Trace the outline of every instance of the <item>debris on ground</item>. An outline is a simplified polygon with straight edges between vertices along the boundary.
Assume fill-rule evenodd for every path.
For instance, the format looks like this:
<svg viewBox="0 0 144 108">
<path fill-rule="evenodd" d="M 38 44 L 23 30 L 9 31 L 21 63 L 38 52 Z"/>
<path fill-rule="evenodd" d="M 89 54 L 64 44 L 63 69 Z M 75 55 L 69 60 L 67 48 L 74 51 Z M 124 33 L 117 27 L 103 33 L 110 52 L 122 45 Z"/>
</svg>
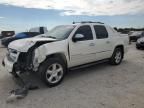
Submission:
<svg viewBox="0 0 144 108">
<path fill-rule="evenodd" d="M 16 77 L 17 81 L 20 81 L 18 82 L 22 84 L 21 85 L 20 84 L 21 88 L 13 90 L 10 92 L 10 96 L 7 98 L 6 102 L 8 103 L 13 102 L 19 99 L 22 99 L 28 95 L 29 90 L 35 90 L 39 88 L 38 86 L 34 85 L 33 85 L 30 83 L 28 83 L 24 82 L 22 78 L 18 76 Z"/>
</svg>

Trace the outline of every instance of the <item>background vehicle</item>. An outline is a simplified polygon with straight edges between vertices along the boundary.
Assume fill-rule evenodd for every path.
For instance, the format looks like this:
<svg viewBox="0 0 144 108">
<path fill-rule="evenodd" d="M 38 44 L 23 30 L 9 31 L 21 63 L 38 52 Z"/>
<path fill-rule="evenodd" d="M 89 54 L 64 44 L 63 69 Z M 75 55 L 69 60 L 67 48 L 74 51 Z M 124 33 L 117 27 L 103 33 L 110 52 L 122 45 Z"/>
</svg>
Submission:
<svg viewBox="0 0 144 108">
<path fill-rule="evenodd" d="M 9 43 L 15 40 L 21 39 L 28 38 L 36 36 L 40 34 L 39 32 L 21 32 L 23 33 L 19 33 L 15 35 L 12 37 L 8 37 L 4 38 L 1 40 L 1 44 L 6 47 L 7 47 Z"/>
<path fill-rule="evenodd" d="M 1 40 L 2 36 L 0 33 L 0 38 Z"/>
<path fill-rule="evenodd" d="M 138 49 L 142 49 L 140 48 L 144 49 L 144 37 L 140 38 L 139 38 L 136 43 L 136 48 Z"/>
<path fill-rule="evenodd" d="M 105 61 L 109 61 L 111 64 L 115 65 L 119 65 L 124 57 L 124 55 L 127 51 L 127 47 L 129 42 L 128 39 L 128 35 L 122 35 L 109 26 L 99 22 L 91 22 L 90 21 L 86 22 L 74 23 L 70 25 L 65 25 L 57 26 L 46 34 L 38 37 L 31 38 L 18 40 L 13 42 L 9 44 L 8 49 L 8 53 L 3 62 L 3 64 L 9 72 L 11 72 L 14 76 L 17 72 L 21 71 L 23 72 L 27 71 L 31 72 L 32 71 L 38 72 L 39 75 L 44 82 L 50 87 L 52 87 L 58 85 L 63 79 L 68 69 L 74 69 L 82 66 L 86 66 L 91 64 Z"/>
<path fill-rule="evenodd" d="M 15 35 L 15 31 L 2 31 L 1 34 L 0 39 L 7 37 L 11 37 L 11 36 Z"/>
<path fill-rule="evenodd" d="M 132 41 L 136 42 L 137 40 L 138 39 L 142 37 L 144 37 L 144 31 L 134 31 L 136 32 L 131 32 L 133 33 L 129 34 L 130 41 Z"/>
<path fill-rule="evenodd" d="M 13 32 L 9 32 L 11 33 L 11 38 L 9 33 L 9 38 L 8 36 L 6 37 L 3 36 L 3 39 L 1 40 L 1 44 L 6 47 L 7 47 L 9 43 L 15 40 L 27 38 L 33 37 L 37 35 L 47 33 L 48 31 L 46 27 L 34 27 L 36 28 L 32 28 L 28 31 L 30 32 L 25 32 L 19 33 L 15 35 L 13 34 L 13 37 L 12 34 Z M 3 35 L 5 33 L 6 35 L 7 31 L 6 34 L 4 31 Z"/>
</svg>

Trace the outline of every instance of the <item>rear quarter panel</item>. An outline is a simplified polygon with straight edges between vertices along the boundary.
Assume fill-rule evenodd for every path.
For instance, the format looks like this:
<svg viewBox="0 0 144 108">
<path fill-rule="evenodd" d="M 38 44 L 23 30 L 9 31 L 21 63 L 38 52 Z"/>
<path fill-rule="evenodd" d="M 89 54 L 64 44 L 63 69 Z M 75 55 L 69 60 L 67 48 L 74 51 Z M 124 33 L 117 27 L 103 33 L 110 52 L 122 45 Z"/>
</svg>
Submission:
<svg viewBox="0 0 144 108">
<path fill-rule="evenodd" d="M 124 47 L 124 52 L 127 52 L 129 41 L 129 39 L 128 34 L 121 34 L 116 31 L 112 28 L 108 26 L 106 26 L 108 33 L 110 37 L 109 38 L 111 39 L 112 53 L 113 53 L 115 48 L 120 45 L 123 45 Z"/>
</svg>

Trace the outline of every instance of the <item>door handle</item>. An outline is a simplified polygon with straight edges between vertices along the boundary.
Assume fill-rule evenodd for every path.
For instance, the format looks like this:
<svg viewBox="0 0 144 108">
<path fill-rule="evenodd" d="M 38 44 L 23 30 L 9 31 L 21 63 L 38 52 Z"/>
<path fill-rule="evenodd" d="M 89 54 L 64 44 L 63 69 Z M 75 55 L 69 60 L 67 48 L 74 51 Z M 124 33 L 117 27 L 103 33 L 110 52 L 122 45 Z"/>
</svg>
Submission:
<svg viewBox="0 0 144 108">
<path fill-rule="evenodd" d="M 110 41 L 106 41 L 107 44 L 110 44 Z"/>
<path fill-rule="evenodd" d="M 95 46 L 95 44 L 94 43 L 90 43 L 89 46 Z"/>
</svg>

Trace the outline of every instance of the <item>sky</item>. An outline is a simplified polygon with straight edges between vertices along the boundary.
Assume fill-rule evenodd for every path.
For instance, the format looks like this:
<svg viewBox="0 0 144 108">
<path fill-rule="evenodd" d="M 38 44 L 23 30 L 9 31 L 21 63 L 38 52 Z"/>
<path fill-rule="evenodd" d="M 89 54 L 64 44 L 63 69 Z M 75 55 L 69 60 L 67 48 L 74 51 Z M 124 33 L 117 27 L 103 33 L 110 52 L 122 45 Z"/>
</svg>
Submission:
<svg viewBox="0 0 144 108">
<path fill-rule="evenodd" d="M 25 31 L 28 30 L 32 27 L 45 26 L 49 29 L 50 29 L 57 25 L 70 24 L 74 21 L 98 21 L 103 22 L 114 27 L 134 27 L 139 28 L 144 27 L 144 0 L 0 0 L 0 31 L 5 30 L 14 30 L 17 32 Z"/>
</svg>

